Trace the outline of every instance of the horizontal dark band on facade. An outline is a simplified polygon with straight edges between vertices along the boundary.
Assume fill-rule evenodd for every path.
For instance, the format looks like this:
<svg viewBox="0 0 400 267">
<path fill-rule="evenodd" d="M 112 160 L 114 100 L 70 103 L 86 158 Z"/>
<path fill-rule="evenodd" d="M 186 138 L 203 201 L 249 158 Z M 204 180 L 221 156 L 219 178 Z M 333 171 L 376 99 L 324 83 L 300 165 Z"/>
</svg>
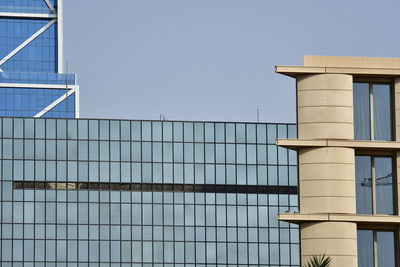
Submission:
<svg viewBox="0 0 400 267">
<path fill-rule="evenodd" d="M 156 192 L 192 192 L 215 193 L 236 193 L 259 194 L 290 194 L 292 195 L 297 194 L 297 186 L 268 186 L 246 185 L 196 184 L 177 184 L 143 183 L 116 183 L 82 182 L 43 182 L 13 181 L 13 188 L 17 190 L 28 189 L 57 190 L 89 190 L 102 191 L 106 190 L 115 191 L 133 191 Z"/>
</svg>

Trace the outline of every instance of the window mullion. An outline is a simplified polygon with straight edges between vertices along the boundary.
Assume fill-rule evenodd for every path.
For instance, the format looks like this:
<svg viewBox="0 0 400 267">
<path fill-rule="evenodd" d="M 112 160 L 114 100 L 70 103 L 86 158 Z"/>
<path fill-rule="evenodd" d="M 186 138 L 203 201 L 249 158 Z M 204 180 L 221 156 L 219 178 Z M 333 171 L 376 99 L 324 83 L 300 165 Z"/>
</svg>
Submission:
<svg viewBox="0 0 400 267">
<path fill-rule="evenodd" d="M 376 214 L 376 181 L 375 164 L 375 157 L 371 157 L 371 177 L 372 195 L 372 214 Z"/>
<path fill-rule="evenodd" d="M 374 132 L 374 107 L 373 90 L 373 86 L 370 82 L 369 87 L 369 91 L 370 109 L 370 134 L 371 140 L 373 140 L 375 139 Z"/>
<path fill-rule="evenodd" d="M 379 267 L 378 264 L 378 252 L 377 235 L 377 231 L 375 230 L 373 230 L 373 242 L 374 264 L 375 267 Z"/>
</svg>

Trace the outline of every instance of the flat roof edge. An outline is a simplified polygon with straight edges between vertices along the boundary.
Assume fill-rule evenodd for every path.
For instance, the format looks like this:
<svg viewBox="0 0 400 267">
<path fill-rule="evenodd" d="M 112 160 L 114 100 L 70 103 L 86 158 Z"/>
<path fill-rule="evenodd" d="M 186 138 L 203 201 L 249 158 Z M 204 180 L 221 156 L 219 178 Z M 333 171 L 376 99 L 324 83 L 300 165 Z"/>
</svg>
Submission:
<svg viewBox="0 0 400 267">
<path fill-rule="evenodd" d="M 309 55 L 305 55 L 303 59 L 304 62 L 304 66 L 317 67 L 335 67 L 358 68 L 384 68 L 395 69 L 400 68 L 400 58 L 378 57 L 364 57 L 342 56 L 327 56 Z"/>
<path fill-rule="evenodd" d="M 322 67 L 300 66 L 276 66 L 275 69 L 276 73 L 278 73 L 292 77 L 296 77 L 303 74 L 342 74 L 370 76 L 385 77 L 395 77 L 400 76 L 400 68 L 360 68 L 338 67 Z"/>
</svg>

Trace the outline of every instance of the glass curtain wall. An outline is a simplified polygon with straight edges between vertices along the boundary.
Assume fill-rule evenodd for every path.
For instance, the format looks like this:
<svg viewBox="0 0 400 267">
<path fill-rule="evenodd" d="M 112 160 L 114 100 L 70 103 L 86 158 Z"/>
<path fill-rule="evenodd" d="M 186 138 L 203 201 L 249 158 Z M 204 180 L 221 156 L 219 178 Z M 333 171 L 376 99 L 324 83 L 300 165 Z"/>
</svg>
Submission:
<svg viewBox="0 0 400 267">
<path fill-rule="evenodd" d="M 75 83 L 74 75 L 69 75 L 58 73 L 58 54 L 59 50 L 58 43 L 58 27 L 57 0 L 0 0 L 0 11 L 9 12 L 8 16 L 0 17 L 0 117 L 33 117 L 46 110 L 46 117 L 76 118 L 75 93 L 63 100 L 63 98 Z M 30 19 L 20 14 L 32 13 Z M 62 101 L 57 106 L 51 106 L 57 100 Z M 49 13 L 49 18 L 43 15 Z"/>
<path fill-rule="evenodd" d="M 41 119 L 14 119 L 4 118 L 0 120 L 1 215 L 0 219 L 1 239 L 0 254 L 2 266 L 224 266 L 299 266 L 299 249 L 298 226 L 279 221 L 275 218 L 278 212 L 297 211 L 297 153 L 275 146 L 275 138 L 296 138 L 295 125 L 274 124 L 193 122 Z"/>
</svg>

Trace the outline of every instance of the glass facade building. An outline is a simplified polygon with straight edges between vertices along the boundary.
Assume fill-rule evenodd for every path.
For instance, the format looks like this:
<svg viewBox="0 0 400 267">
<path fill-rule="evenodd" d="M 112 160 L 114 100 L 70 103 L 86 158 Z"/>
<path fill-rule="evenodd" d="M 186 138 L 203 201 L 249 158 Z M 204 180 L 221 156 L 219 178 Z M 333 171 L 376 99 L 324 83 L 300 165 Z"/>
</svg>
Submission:
<svg viewBox="0 0 400 267">
<path fill-rule="evenodd" d="M 65 73 L 63 68 L 62 21 L 62 0 L 20 0 L 16 1 L 0 0 L 0 116 L 25 117 L 53 117 L 74 118 L 79 116 L 78 104 L 79 100 L 79 89 L 75 81 L 75 75 Z"/>
<path fill-rule="evenodd" d="M 2 118 L 0 134 L 1 208 L 0 222 L 1 246 L 0 255 L 2 266 L 233 266 L 299 266 L 299 243 L 298 226 L 277 220 L 277 212 L 297 212 L 297 153 L 275 146 L 275 138 L 297 138 L 295 124 L 229 123 L 216 122 L 138 121 L 65 119 Z"/>
</svg>

